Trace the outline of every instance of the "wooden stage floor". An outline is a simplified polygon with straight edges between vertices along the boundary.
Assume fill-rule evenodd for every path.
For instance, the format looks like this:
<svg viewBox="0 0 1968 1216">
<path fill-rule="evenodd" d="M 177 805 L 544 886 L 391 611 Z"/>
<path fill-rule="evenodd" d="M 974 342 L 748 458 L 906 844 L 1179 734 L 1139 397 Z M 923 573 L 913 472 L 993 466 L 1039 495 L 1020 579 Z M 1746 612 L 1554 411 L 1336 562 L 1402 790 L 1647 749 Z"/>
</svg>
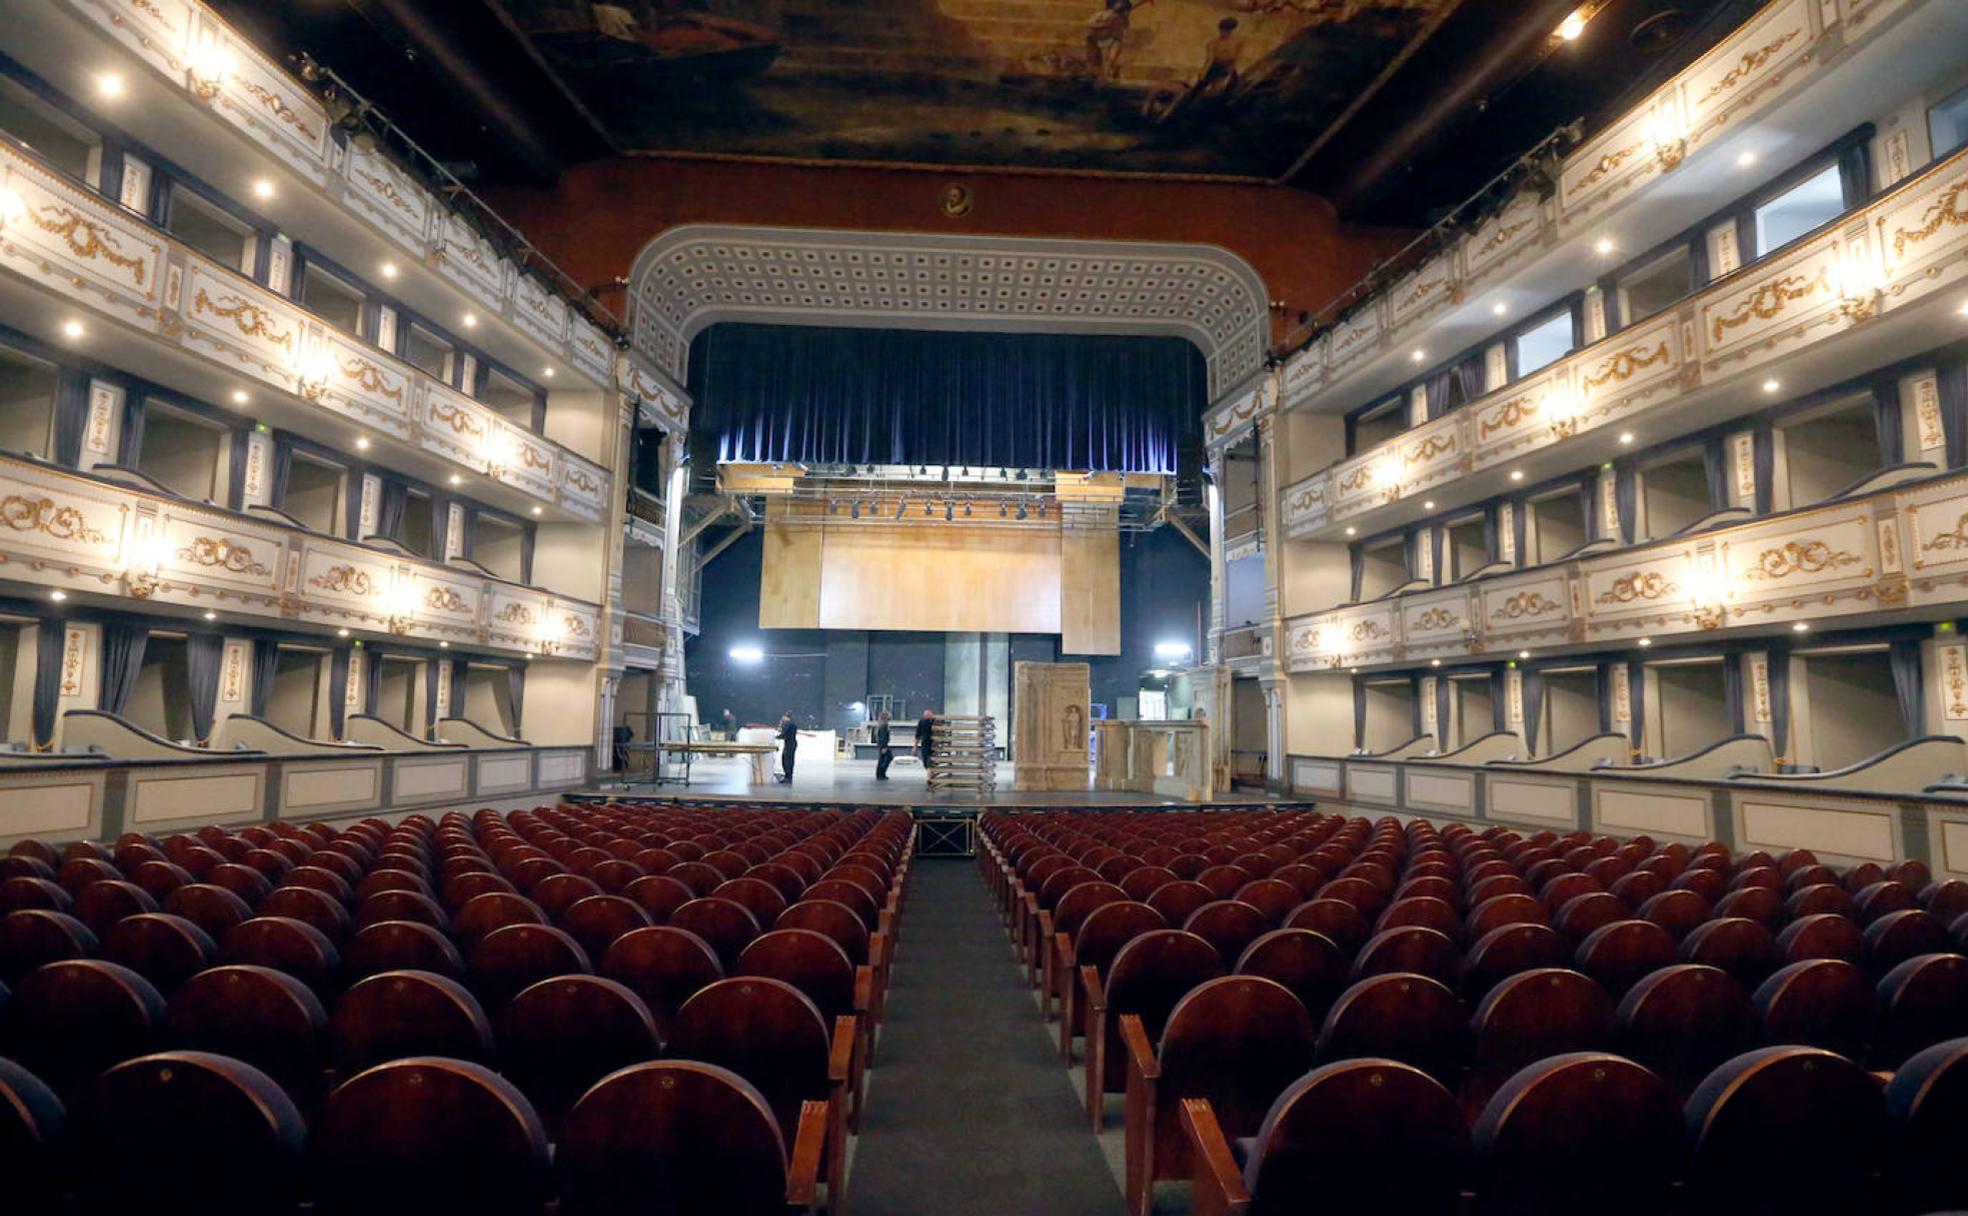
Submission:
<svg viewBox="0 0 1968 1216">
<path fill-rule="evenodd" d="M 692 764 L 690 784 L 599 781 L 590 792 L 698 800 L 732 799 L 751 802 L 824 803 L 955 809 L 998 807 L 1177 807 L 1191 804 L 1157 795 L 1120 791 L 1022 791 L 1013 789 L 1012 765 L 1000 764 L 997 791 L 990 796 L 928 792 L 922 768 L 911 760 L 905 769 L 900 759 L 891 768 L 889 781 L 875 781 L 873 760 L 836 760 L 830 777 L 817 765 L 809 774 L 796 765 L 794 782 L 790 786 L 774 782 L 752 785 L 748 760 L 698 757 Z M 1219 795 L 1208 804 L 1261 806 L 1281 802 L 1304 803 L 1306 799 L 1288 799 L 1243 790 Z"/>
</svg>

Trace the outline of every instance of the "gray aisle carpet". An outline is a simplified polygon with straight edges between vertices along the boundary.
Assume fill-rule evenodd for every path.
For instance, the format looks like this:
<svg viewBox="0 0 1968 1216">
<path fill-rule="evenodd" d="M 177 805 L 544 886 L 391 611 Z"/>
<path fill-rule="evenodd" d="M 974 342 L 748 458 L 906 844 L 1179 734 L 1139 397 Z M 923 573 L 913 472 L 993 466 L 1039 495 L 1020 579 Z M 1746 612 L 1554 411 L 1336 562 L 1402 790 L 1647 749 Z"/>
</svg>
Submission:
<svg viewBox="0 0 1968 1216">
<path fill-rule="evenodd" d="M 1020 972 L 993 903 L 972 861 L 920 859 L 913 864 L 912 885 L 877 1064 L 850 1180 L 849 1216 L 1125 1216 L 1125 1202 L 1087 1122 L 1073 1084 Z"/>
</svg>

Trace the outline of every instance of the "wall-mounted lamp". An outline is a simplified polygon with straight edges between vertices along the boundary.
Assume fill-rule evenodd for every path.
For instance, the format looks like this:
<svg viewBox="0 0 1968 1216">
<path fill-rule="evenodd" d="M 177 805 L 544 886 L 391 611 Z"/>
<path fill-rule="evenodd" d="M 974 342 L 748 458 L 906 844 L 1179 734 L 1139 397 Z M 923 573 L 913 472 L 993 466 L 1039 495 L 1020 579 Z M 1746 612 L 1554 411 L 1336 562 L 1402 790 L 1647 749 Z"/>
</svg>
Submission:
<svg viewBox="0 0 1968 1216">
<path fill-rule="evenodd" d="M 0 189 L 0 231 L 17 222 L 25 213 L 26 207 L 22 196 L 14 189 Z"/>
<path fill-rule="evenodd" d="M 1838 257 L 1833 267 L 1834 286 L 1838 296 L 1838 313 L 1854 324 L 1870 319 L 1876 313 L 1883 296 L 1879 274 L 1868 249 L 1861 247 Z"/>
<path fill-rule="evenodd" d="M 298 394 L 311 401 L 318 402 L 327 393 L 330 382 L 336 370 L 335 362 L 325 346 L 318 345 L 307 349 L 300 359 L 296 374 Z"/>
<path fill-rule="evenodd" d="M 194 48 L 188 58 L 187 69 L 189 86 L 197 97 L 207 102 L 214 101 L 223 89 L 226 80 L 236 68 L 236 61 L 231 51 L 215 42 L 205 42 Z"/>
<path fill-rule="evenodd" d="M 1685 158 L 1687 150 L 1685 131 L 1678 108 L 1672 100 L 1666 100 L 1642 122 L 1642 135 L 1663 172 L 1676 168 Z"/>
</svg>

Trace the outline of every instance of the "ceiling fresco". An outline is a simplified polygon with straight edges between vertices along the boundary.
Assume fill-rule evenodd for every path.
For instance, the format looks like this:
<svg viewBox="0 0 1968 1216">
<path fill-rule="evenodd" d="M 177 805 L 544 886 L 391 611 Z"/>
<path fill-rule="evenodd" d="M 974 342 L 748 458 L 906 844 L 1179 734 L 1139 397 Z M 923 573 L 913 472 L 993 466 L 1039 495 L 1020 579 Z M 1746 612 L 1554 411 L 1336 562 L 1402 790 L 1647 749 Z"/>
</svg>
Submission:
<svg viewBox="0 0 1968 1216">
<path fill-rule="evenodd" d="M 621 0 L 496 0 L 561 83 L 626 150 L 773 158 L 1278 178 L 1452 7 L 1454 0 Z"/>
</svg>

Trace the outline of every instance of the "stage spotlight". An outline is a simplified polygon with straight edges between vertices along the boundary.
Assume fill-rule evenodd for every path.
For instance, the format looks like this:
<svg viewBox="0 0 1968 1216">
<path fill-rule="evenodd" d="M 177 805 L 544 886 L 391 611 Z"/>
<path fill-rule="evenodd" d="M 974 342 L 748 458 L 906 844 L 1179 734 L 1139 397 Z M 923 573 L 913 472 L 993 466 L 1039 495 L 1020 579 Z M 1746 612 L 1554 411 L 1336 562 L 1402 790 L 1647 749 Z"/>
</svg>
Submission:
<svg viewBox="0 0 1968 1216">
<path fill-rule="evenodd" d="M 1158 659 L 1175 660 L 1186 659 L 1192 652 L 1192 648 L 1188 643 L 1173 641 L 1156 643 L 1153 651 Z"/>
<path fill-rule="evenodd" d="M 764 653 L 761 647 L 749 644 L 730 647 L 729 657 L 736 662 L 747 664 L 755 664 L 763 660 Z"/>
</svg>

